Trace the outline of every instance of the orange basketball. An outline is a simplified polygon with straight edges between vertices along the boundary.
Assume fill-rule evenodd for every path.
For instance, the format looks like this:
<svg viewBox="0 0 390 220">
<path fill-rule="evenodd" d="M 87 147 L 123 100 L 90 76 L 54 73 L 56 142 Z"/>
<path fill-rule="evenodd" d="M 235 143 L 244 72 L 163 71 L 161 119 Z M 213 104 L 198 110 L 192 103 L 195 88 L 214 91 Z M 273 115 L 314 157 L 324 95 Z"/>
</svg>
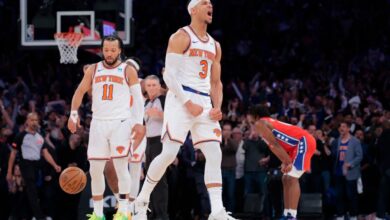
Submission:
<svg viewBox="0 0 390 220">
<path fill-rule="evenodd" d="M 69 194 L 76 194 L 80 192 L 85 188 L 87 181 L 86 175 L 85 175 L 84 171 L 77 167 L 69 167 L 63 171 L 60 176 L 59 181 L 60 186 L 62 190 Z"/>
</svg>

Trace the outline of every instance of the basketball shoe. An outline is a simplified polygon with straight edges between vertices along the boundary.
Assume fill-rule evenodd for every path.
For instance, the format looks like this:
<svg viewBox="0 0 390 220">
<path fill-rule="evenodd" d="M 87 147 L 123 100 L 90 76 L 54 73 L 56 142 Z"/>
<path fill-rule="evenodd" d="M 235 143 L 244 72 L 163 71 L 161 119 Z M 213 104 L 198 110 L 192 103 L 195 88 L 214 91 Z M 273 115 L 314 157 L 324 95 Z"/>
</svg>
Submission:
<svg viewBox="0 0 390 220">
<path fill-rule="evenodd" d="M 213 214 L 214 213 L 211 213 L 208 219 L 209 220 L 237 220 L 228 214 L 232 214 L 228 212 L 227 213 L 225 209 L 223 209 L 217 213 Z"/>
<path fill-rule="evenodd" d="M 148 207 L 149 203 L 144 201 L 139 201 L 135 200 L 131 203 L 130 204 L 130 211 L 132 214 L 132 220 L 147 220 L 147 215 Z"/>
<path fill-rule="evenodd" d="M 92 214 L 87 214 L 88 220 L 106 220 L 105 217 L 106 216 L 100 217 L 98 217 L 95 213 L 94 211 Z"/>
</svg>

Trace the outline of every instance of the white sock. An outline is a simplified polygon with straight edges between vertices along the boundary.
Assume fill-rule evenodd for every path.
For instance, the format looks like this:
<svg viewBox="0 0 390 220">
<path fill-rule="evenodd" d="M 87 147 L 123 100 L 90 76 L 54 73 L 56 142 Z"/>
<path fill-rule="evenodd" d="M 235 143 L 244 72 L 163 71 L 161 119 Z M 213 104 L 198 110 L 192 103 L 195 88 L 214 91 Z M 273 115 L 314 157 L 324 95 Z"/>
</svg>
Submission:
<svg viewBox="0 0 390 220">
<path fill-rule="evenodd" d="M 104 216 L 103 211 L 103 200 L 93 200 L 94 212 L 98 217 L 102 217 Z"/>
<path fill-rule="evenodd" d="M 208 191 L 210 199 L 211 209 L 211 213 L 215 214 L 217 213 L 225 207 L 223 207 L 222 198 L 222 187 L 210 187 L 212 188 L 208 188 Z"/>
<path fill-rule="evenodd" d="M 118 203 L 119 204 L 118 207 L 118 212 L 120 212 L 126 214 L 128 210 L 128 203 L 129 205 L 128 199 L 124 198 L 126 199 L 123 199 L 119 198 Z"/>
<path fill-rule="evenodd" d="M 140 201 L 149 202 L 150 196 L 150 195 L 157 184 L 159 182 L 155 181 L 154 181 L 147 176 L 146 177 L 144 183 L 142 187 L 142 189 L 137 198 L 137 201 Z"/>
<path fill-rule="evenodd" d="M 296 218 L 297 214 L 297 210 L 292 209 L 288 209 L 288 211 L 291 215 L 292 217 Z"/>
<path fill-rule="evenodd" d="M 283 216 L 287 216 L 289 212 L 289 209 L 284 209 L 283 214 Z"/>
</svg>

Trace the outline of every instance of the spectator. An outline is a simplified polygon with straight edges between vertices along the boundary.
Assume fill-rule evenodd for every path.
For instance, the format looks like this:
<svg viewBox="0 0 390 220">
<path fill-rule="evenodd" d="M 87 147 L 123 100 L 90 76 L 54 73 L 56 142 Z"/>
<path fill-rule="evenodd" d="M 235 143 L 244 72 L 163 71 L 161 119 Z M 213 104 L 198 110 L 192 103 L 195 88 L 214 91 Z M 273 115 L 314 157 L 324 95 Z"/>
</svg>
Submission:
<svg viewBox="0 0 390 220">
<path fill-rule="evenodd" d="M 350 124 L 346 122 L 342 122 L 339 127 L 340 137 L 334 141 L 332 153 L 335 156 L 334 161 L 334 169 L 333 169 L 335 181 L 337 203 L 336 208 L 338 219 L 344 219 L 345 214 L 349 205 L 349 214 L 351 220 L 356 220 L 358 212 L 358 195 L 357 182 L 361 175 L 360 172 L 360 163 L 363 157 L 361 145 L 359 140 L 350 134 Z M 345 201 L 345 194 L 347 199 Z"/>
<path fill-rule="evenodd" d="M 386 208 L 388 208 L 389 201 L 390 195 L 390 159 L 389 161 L 390 155 L 390 123 L 389 118 L 383 122 L 383 131 L 378 141 L 378 161 L 381 177 L 378 191 L 380 192 L 379 195 L 377 205 L 377 219 L 385 219 Z"/>
<path fill-rule="evenodd" d="M 236 187 L 235 183 L 236 179 L 235 177 L 236 167 L 236 154 L 238 147 L 239 142 L 232 139 L 232 125 L 229 123 L 225 123 L 222 128 L 222 141 L 221 145 L 222 157 L 222 161 L 221 165 L 222 171 L 222 178 L 223 186 L 222 190 L 224 207 L 225 207 L 227 211 L 231 212 L 235 212 L 235 191 Z"/>
<path fill-rule="evenodd" d="M 267 188 L 266 190 L 266 185 L 267 169 L 266 165 L 269 160 L 269 153 L 267 145 L 260 139 L 256 132 L 254 127 L 251 127 L 250 133 L 248 138 L 244 142 L 243 148 L 245 151 L 245 165 L 244 169 L 245 173 L 244 175 L 245 181 L 245 190 L 244 195 L 251 193 L 257 193 L 260 197 L 260 203 L 259 212 L 263 212 L 263 204 L 265 199 Z"/>
<path fill-rule="evenodd" d="M 235 192 L 236 204 L 235 211 L 238 212 L 242 212 L 243 206 L 244 186 L 245 188 L 244 181 L 244 175 L 245 155 L 245 151 L 243 148 L 244 141 L 243 140 L 243 134 L 240 128 L 237 127 L 233 129 L 232 134 L 232 140 L 236 141 L 238 144 L 238 146 L 236 154 L 236 163 L 237 163 L 235 171 L 236 183 L 236 194 Z"/>
</svg>

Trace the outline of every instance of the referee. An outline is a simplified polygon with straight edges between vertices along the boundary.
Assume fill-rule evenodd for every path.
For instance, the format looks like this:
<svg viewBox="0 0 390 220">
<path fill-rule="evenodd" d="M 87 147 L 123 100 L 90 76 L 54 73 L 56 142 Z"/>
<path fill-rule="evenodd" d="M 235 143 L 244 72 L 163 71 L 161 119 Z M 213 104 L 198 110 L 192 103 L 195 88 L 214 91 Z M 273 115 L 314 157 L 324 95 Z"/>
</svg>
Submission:
<svg viewBox="0 0 390 220">
<path fill-rule="evenodd" d="M 161 93 L 161 86 L 159 78 L 155 75 L 148 75 L 144 81 L 145 85 L 145 89 L 147 93 L 148 97 L 145 103 L 145 118 L 147 143 L 145 152 L 146 160 L 145 167 L 147 171 L 153 159 L 160 154 L 162 150 L 161 135 L 162 128 L 163 124 L 163 112 L 165 97 Z M 151 219 L 155 219 L 168 220 L 168 185 L 166 175 L 164 175 L 161 179 L 152 193 L 150 199 Z"/>
<path fill-rule="evenodd" d="M 36 178 L 40 169 L 41 154 L 47 162 L 52 166 L 57 173 L 61 172 L 61 168 L 54 160 L 48 151 L 43 138 L 38 132 L 39 128 L 39 121 L 37 113 L 29 113 L 27 117 L 25 130 L 18 134 L 15 138 L 15 140 L 12 145 L 12 149 L 8 163 L 7 181 L 11 182 L 13 178 L 13 167 L 16 159 L 18 159 L 21 173 L 25 183 L 26 191 L 30 206 L 34 216 L 37 220 L 45 219 L 40 206 L 36 184 Z"/>
</svg>

